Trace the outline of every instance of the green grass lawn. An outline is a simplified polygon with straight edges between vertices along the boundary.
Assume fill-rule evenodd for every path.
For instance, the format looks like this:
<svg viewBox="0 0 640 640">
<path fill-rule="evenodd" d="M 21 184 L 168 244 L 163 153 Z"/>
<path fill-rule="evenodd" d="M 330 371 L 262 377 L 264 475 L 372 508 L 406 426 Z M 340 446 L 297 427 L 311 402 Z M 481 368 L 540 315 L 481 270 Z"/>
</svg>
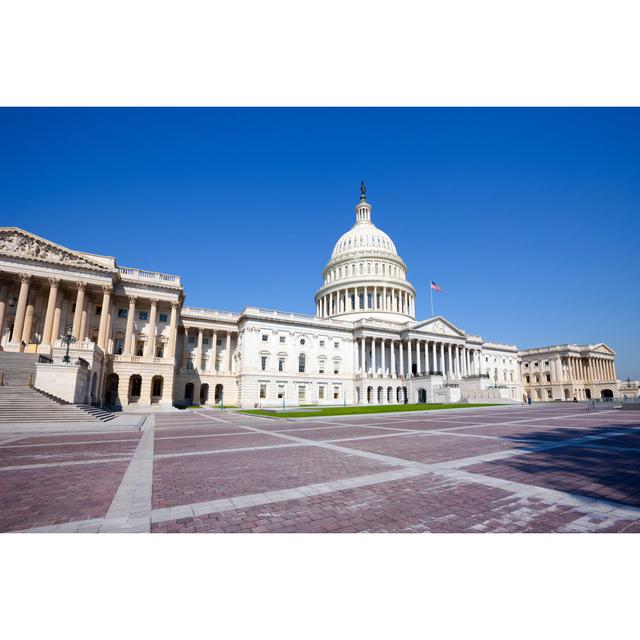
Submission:
<svg viewBox="0 0 640 640">
<path fill-rule="evenodd" d="M 359 406 L 319 407 L 314 410 L 286 411 L 271 411 L 259 409 L 253 410 L 245 410 L 238 412 L 240 413 L 277 418 L 288 417 L 292 418 L 305 417 L 313 417 L 343 415 L 358 414 L 367 414 L 412 411 L 422 411 L 446 409 L 458 409 L 491 406 L 497 406 L 496 402 L 485 404 L 414 404 Z"/>
</svg>

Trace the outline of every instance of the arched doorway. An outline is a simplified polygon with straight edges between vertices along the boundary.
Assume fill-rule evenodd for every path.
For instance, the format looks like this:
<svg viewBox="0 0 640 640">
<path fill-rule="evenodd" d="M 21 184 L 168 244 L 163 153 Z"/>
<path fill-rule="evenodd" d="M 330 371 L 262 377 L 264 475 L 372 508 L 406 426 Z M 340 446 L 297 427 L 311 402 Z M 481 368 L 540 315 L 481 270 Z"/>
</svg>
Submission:
<svg viewBox="0 0 640 640">
<path fill-rule="evenodd" d="M 591 390 L 587 388 L 585 390 L 586 399 L 589 400 L 591 399 Z"/>
<path fill-rule="evenodd" d="M 402 387 L 402 402 L 406 404 L 408 400 L 408 394 L 407 389 L 406 387 Z"/>
<path fill-rule="evenodd" d="M 377 402 L 381 405 L 384 401 L 384 388 L 380 385 L 377 390 Z"/>
<path fill-rule="evenodd" d="M 417 375 L 418 371 L 418 368 L 416 363 L 413 363 L 412 366 L 412 373 L 414 376 Z"/>
<path fill-rule="evenodd" d="M 564 389 L 564 399 L 565 401 L 569 401 L 570 399 L 570 394 L 569 389 Z"/>
<path fill-rule="evenodd" d="M 612 390 L 608 389 L 603 389 L 601 392 L 601 398 L 604 399 L 613 399 L 613 394 Z"/>
<path fill-rule="evenodd" d="M 221 384 L 217 384 L 214 391 L 214 400 L 216 404 L 222 403 L 224 399 L 224 392 L 223 385 Z"/>
<path fill-rule="evenodd" d="M 209 385 L 206 383 L 201 385 L 200 390 L 200 403 L 201 405 L 205 405 L 208 400 L 209 394 Z"/>
<path fill-rule="evenodd" d="M 163 391 L 163 376 L 155 376 L 152 378 L 151 389 L 151 403 L 155 404 L 159 403 L 162 397 Z"/>
<path fill-rule="evenodd" d="M 138 403 L 141 393 L 141 388 L 142 380 L 141 375 L 135 374 L 130 377 L 129 384 L 129 388 L 128 397 L 129 403 Z"/>
<path fill-rule="evenodd" d="M 397 403 L 401 403 L 403 401 L 402 394 L 402 387 L 397 387 L 396 392 L 396 401 Z"/>
<path fill-rule="evenodd" d="M 108 406 L 120 406 L 118 395 L 119 375 L 112 373 L 107 376 L 105 383 L 104 403 Z"/>
<path fill-rule="evenodd" d="M 418 388 L 418 403 L 426 403 L 427 401 L 427 396 L 426 391 L 424 388 L 420 388 L 419 390 Z"/>
<path fill-rule="evenodd" d="M 356 387 L 356 403 L 359 404 L 360 404 L 361 400 L 361 391 L 360 387 Z"/>
<path fill-rule="evenodd" d="M 184 400 L 187 405 L 193 405 L 194 389 L 194 384 L 190 382 L 185 385 Z"/>
<path fill-rule="evenodd" d="M 393 389 L 390 385 L 387 389 L 387 401 L 388 403 L 392 403 L 393 401 Z"/>
<path fill-rule="evenodd" d="M 367 403 L 371 403 L 373 398 L 373 387 L 371 386 L 370 385 L 367 389 Z"/>
</svg>

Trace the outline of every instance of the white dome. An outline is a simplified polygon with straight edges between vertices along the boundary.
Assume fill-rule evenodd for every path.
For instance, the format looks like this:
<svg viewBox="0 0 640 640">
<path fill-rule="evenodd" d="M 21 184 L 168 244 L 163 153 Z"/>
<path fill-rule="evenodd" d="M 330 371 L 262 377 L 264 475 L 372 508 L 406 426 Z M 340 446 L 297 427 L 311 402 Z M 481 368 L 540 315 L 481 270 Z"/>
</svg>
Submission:
<svg viewBox="0 0 640 640">
<path fill-rule="evenodd" d="M 393 242 L 386 233 L 379 229 L 372 222 L 357 222 L 352 228 L 341 236 L 334 247 L 331 258 L 332 260 L 350 251 L 365 251 L 369 249 L 385 252 L 397 257 L 397 251 Z"/>
</svg>

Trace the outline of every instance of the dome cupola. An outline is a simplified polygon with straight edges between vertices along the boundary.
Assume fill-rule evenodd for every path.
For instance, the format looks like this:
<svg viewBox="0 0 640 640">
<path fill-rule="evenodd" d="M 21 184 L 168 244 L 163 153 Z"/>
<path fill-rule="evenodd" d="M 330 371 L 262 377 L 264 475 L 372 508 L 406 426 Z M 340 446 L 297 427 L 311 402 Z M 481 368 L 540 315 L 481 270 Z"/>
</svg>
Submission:
<svg viewBox="0 0 640 640">
<path fill-rule="evenodd" d="M 329 262 L 323 271 L 323 285 L 316 295 L 316 312 L 319 317 L 337 317 L 341 319 L 352 320 L 368 317 L 404 322 L 414 318 L 415 291 L 406 278 L 406 265 L 398 255 L 395 245 L 387 234 L 375 226 L 371 220 L 372 207 L 366 198 L 366 186 L 361 182 L 359 201 L 355 208 L 355 225 L 339 238 L 335 245 Z"/>
</svg>

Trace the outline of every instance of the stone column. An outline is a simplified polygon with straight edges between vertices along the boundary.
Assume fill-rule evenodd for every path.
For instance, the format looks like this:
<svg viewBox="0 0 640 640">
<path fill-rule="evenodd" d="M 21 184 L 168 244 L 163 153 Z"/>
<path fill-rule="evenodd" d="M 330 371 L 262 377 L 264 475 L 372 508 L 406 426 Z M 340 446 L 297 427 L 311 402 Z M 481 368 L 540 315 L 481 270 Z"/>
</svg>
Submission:
<svg viewBox="0 0 640 640">
<path fill-rule="evenodd" d="M 184 333 L 184 338 L 182 358 L 182 367 L 186 369 L 188 361 L 189 345 L 189 341 L 188 343 L 189 335 L 188 330 L 185 326 Z"/>
<path fill-rule="evenodd" d="M 27 306 L 26 306 L 21 339 L 25 344 L 29 345 L 32 331 L 32 327 L 35 303 L 34 298 L 36 294 L 33 290 L 35 288 L 32 288 L 31 295 L 31 299 L 27 301 Z"/>
<path fill-rule="evenodd" d="M 103 285 L 103 295 L 98 338 L 98 346 L 106 352 L 108 338 L 107 331 L 107 327 L 110 310 L 110 301 L 113 288 L 111 285 Z"/>
<path fill-rule="evenodd" d="M 62 314 L 62 310 L 64 290 L 62 289 L 57 296 L 56 300 L 56 304 L 54 310 L 52 326 L 51 333 L 51 338 L 50 343 L 53 347 L 60 334 L 60 326 Z"/>
<path fill-rule="evenodd" d="M 391 357 L 391 369 L 390 373 L 392 378 L 396 378 L 396 345 L 395 340 L 389 340 L 389 354 Z"/>
<path fill-rule="evenodd" d="M 226 341 L 226 369 L 227 374 L 231 374 L 231 332 L 227 330 Z"/>
<path fill-rule="evenodd" d="M 438 344 L 438 351 L 439 353 L 437 359 L 438 360 L 437 365 L 437 370 L 439 370 L 443 376 L 444 374 L 444 346 L 442 342 L 436 344 Z"/>
<path fill-rule="evenodd" d="M 612 374 L 612 380 L 616 380 L 617 378 L 615 367 L 615 359 L 612 359 L 610 362 Z"/>
<path fill-rule="evenodd" d="M 8 284 L 4 282 L 0 281 L 0 345 L 2 340 L 4 328 L 4 321 L 5 317 L 6 307 L 8 296 Z"/>
<path fill-rule="evenodd" d="M 202 328 L 198 328 L 198 332 L 196 350 L 195 362 L 196 362 L 195 366 L 196 370 L 200 371 L 201 367 L 202 360 L 203 344 L 203 332 Z"/>
<path fill-rule="evenodd" d="M 387 374 L 386 369 L 386 341 L 383 337 L 381 340 L 381 364 L 382 374 L 385 378 Z"/>
<path fill-rule="evenodd" d="M 49 278 L 50 287 L 43 332 L 42 343 L 43 346 L 50 346 L 54 315 L 59 284 L 60 284 L 60 280 L 55 278 Z M 2 334 L 2 323 L 0 320 L 0 339 Z"/>
<path fill-rule="evenodd" d="M 168 350 L 168 355 L 175 363 L 175 356 L 177 341 L 177 325 L 179 302 L 173 300 L 171 303 L 170 330 Z"/>
<path fill-rule="evenodd" d="M 412 377 L 412 340 L 408 338 L 407 343 L 407 373 L 408 377 Z"/>
<path fill-rule="evenodd" d="M 150 299 L 150 311 L 149 320 L 147 328 L 147 339 L 145 344 L 143 353 L 145 357 L 153 357 L 155 354 L 156 330 L 157 307 L 158 299 Z"/>
<path fill-rule="evenodd" d="M 130 356 L 132 353 L 132 338 L 134 325 L 137 296 L 128 296 L 129 304 L 125 336 L 125 340 L 123 352 L 124 356 Z"/>
<path fill-rule="evenodd" d="M 111 308 L 107 317 L 107 323 L 105 341 L 105 349 L 107 353 L 112 353 L 113 349 L 112 348 L 111 335 L 112 337 L 113 316 L 114 310 Z"/>
<path fill-rule="evenodd" d="M 434 373 L 437 369 L 436 343 L 437 342 L 433 341 L 432 340 L 431 345 L 431 360 L 430 364 L 429 371 L 434 371 Z"/>
<path fill-rule="evenodd" d="M 72 334 L 78 341 L 81 340 L 80 333 L 80 328 L 82 316 L 82 311 L 84 307 L 84 301 L 87 284 L 88 283 L 80 281 L 76 283 L 77 285 L 77 292 L 74 315 L 73 317 Z M 103 308 L 103 314 L 104 312 L 104 306 Z"/>
<path fill-rule="evenodd" d="M 405 373 L 404 364 L 404 344 L 402 340 L 400 340 L 399 343 L 399 355 L 400 377 L 404 377 Z"/>
<path fill-rule="evenodd" d="M 212 341 L 209 351 L 209 360 L 208 364 L 207 371 L 211 372 L 215 372 L 216 353 L 217 339 L 217 332 L 213 330 L 211 339 Z"/>
</svg>

